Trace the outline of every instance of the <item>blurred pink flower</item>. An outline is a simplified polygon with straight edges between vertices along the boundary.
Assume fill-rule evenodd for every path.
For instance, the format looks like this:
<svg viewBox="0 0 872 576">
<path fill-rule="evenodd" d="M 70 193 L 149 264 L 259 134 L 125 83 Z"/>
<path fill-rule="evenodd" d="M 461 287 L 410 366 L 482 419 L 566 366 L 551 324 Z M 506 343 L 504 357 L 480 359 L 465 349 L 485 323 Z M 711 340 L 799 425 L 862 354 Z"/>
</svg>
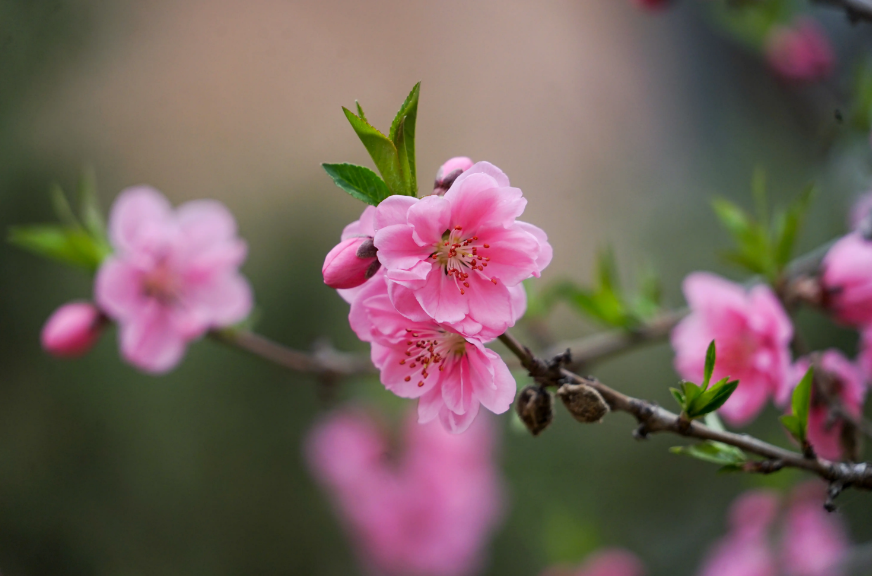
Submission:
<svg viewBox="0 0 872 576">
<path fill-rule="evenodd" d="M 452 328 L 435 322 L 419 312 L 420 320 L 411 320 L 397 312 L 388 295 L 385 280 L 380 277 L 368 283 L 352 303 L 349 319 L 352 328 L 361 340 L 370 342 L 372 361 L 380 371 L 381 382 L 397 396 L 418 399 L 419 422 L 426 423 L 438 417 L 446 429 L 456 433 L 462 432 L 472 423 L 481 405 L 495 413 L 506 412 L 513 401 L 517 384 L 499 354 L 484 347 L 483 341 L 475 337 L 465 337 Z M 409 308 L 416 303 L 412 298 Z"/>
<path fill-rule="evenodd" d="M 776 493 L 764 490 L 754 490 L 741 495 L 732 506 L 730 516 L 730 532 L 713 546 L 707 555 L 699 574 L 703 576 L 777 576 L 784 574 L 791 576 L 839 576 L 836 566 L 847 548 L 847 538 L 840 518 L 824 510 L 825 491 L 821 483 L 814 481 L 796 487 L 789 498 L 788 507 L 779 523 L 777 519 L 780 498 Z"/>
<path fill-rule="evenodd" d="M 541 574 L 541 576 L 642 576 L 647 573 L 640 560 L 632 553 L 622 549 L 615 548 L 601 550 L 591 555 L 579 566 L 575 568 L 557 567 L 550 568 Z"/>
<path fill-rule="evenodd" d="M 470 158 L 466 157 L 454 157 L 445 162 L 438 170 L 436 175 L 433 194 L 443 195 L 451 186 L 460 174 L 471 168 L 474 164 Z"/>
<path fill-rule="evenodd" d="M 734 425 L 742 425 L 754 418 L 763 407 L 768 397 L 779 394 L 787 384 L 790 366 L 789 344 L 793 334 L 792 324 L 777 298 L 768 286 L 758 285 L 747 291 L 740 285 L 709 273 L 695 272 L 684 279 L 683 291 L 691 310 L 690 315 L 681 321 L 672 332 L 671 341 L 676 354 L 675 367 L 682 378 L 700 383 L 703 379 L 706 350 L 712 340 L 716 341 L 717 357 L 713 381 L 729 376 L 740 381 L 739 386 L 719 412 Z"/>
<path fill-rule="evenodd" d="M 159 373 L 172 368 L 181 360 L 188 342 L 201 336 L 209 329 L 228 326 L 245 319 L 253 305 L 249 284 L 237 271 L 246 256 L 246 245 L 236 235 L 236 225 L 232 214 L 220 203 L 207 200 L 194 201 L 183 204 L 174 211 L 164 196 L 150 187 L 141 186 L 124 190 L 115 201 L 110 215 L 109 228 L 114 254 L 104 261 L 96 278 L 95 299 L 103 312 L 118 323 L 121 351 L 128 361 L 145 371 Z"/>
<path fill-rule="evenodd" d="M 816 378 L 823 378 L 831 394 L 840 401 L 843 407 L 853 416 L 859 417 L 866 392 L 866 388 L 860 369 L 836 350 L 826 350 L 821 355 L 819 365 L 820 371 L 816 374 Z M 835 461 L 842 457 L 842 449 L 840 440 L 843 423 L 839 420 L 829 422 L 829 409 L 814 389 L 812 397 L 812 406 L 809 414 L 808 429 L 808 438 L 818 455 Z M 790 392 L 801 379 L 810 365 L 809 358 L 801 358 L 794 363 Z M 785 393 L 778 403 L 785 404 L 789 399 L 789 393 Z"/>
<path fill-rule="evenodd" d="M 394 195 L 381 203 L 377 210 L 375 244 L 389 284 L 389 296 L 400 313 L 415 320 L 430 318 L 441 324 L 452 324 L 465 334 L 472 336 L 485 329 L 491 334 L 499 334 L 514 323 L 519 315 L 513 305 L 515 300 L 509 288 L 532 276 L 536 277 L 551 262 L 552 250 L 545 233 L 539 228 L 515 219 L 523 213 L 526 202 L 519 189 L 510 187 L 508 179 L 502 171 L 487 162 L 479 162 L 458 177 L 444 196 L 433 195 L 420 199 Z"/>
<path fill-rule="evenodd" d="M 345 409 L 333 413 L 316 425 L 308 437 L 306 448 L 310 468 L 328 492 L 355 545 L 363 563 L 376 573 L 387 576 L 467 576 L 476 573 L 483 564 L 485 549 L 500 519 L 503 505 L 502 486 L 495 460 L 495 440 L 490 421 L 482 417 L 462 436 L 449 435 L 437 424 L 417 425 L 411 417 L 403 424 L 399 453 L 389 455 L 389 442 L 384 433 L 366 413 Z"/>
<path fill-rule="evenodd" d="M 92 304 L 88 302 L 73 302 L 64 305 L 57 309 L 46 322 L 41 333 L 41 340 L 43 348 L 54 356 L 63 357 L 78 357 L 88 352 L 96 342 L 101 334 L 106 323 L 100 311 Z"/>
<path fill-rule="evenodd" d="M 826 291 L 826 305 L 839 321 L 858 326 L 872 324 L 872 242 L 865 240 L 859 232 L 853 232 L 838 240 L 829 250 L 822 263 L 823 272 L 822 281 Z"/>
<path fill-rule="evenodd" d="M 768 60 L 773 69 L 784 78 L 797 81 L 818 81 L 830 75 L 835 63 L 835 54 L 824 32 L 814 20 L 809 18 L 799 18 L 790 26 L 777 26 L 772 29 L 766 42 L 765 53 Z"/>
</svg>

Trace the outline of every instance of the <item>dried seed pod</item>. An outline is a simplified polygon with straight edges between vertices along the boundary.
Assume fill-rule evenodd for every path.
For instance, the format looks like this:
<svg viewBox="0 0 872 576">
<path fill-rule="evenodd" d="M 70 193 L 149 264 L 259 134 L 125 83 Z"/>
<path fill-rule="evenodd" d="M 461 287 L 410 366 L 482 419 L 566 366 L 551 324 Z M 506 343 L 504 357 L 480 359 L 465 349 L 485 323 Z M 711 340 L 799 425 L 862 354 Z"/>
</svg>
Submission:
<svg viewBox="0 0 872 576">
<path fill-rule="evenodd" d="M 584 384 L 563 384 L 557 392 L 567 409 L 577 421 L 584 423 L 596 423 L 601 422 L 603 418 L 610 410 L 608 405 L 598 391 L 592 387 Z"/>
<path fill-rule="evenodd" d="M 521 390 L 516 401 L 516 410 L 520 418 L 532 434 L 536 436 L 549 426 L 553 419 L 553 395 L 546 390 L 538 386 L 530 385 Z"/>
</svg>

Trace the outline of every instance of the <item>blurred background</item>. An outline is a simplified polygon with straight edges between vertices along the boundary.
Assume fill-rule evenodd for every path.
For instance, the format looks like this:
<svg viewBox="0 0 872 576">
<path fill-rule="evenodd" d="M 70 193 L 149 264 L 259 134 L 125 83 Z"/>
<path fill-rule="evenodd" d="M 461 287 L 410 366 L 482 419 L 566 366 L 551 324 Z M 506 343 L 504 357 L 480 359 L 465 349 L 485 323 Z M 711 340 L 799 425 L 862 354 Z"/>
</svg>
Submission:
<svg viewBox="0 0 872 576">
<path fill-rule="evenodd" d="M 301 349 L 324 337 L 343 350 L 365 351 L 346 324 L 347 306 L 320 278 L 322 259 L 363 205 L 333 186 L 319 162 L 371 163 L 339 109 L 360 100 L 375 126 L 386 126 L 414 82 L 422 80 L 417 143 L 421 189 L 425 189 L 441 163 L 457 154 L 490 161 L 504 170 L 530 201 L 524 219 L 547 230 L 556 255 L 541 283 L 567 278 L 588 281 L 597 249 L 611 244 L 627 283 L 648 263 L 661 274 L 666 305 L 680 306 L 682 276 L 700 268 L 743 279 L 716 257 L 728 243 L 709 208 L 715 193 L 750 207 L 750 179 L 755 166 L 766 168 L 774 201 L 786 202 L 812 180 L 821 186 L 799 246 L 807 250 L 844 232 L 849 205 L 869 185 L 869 135 L 835 150 L 822 144 L 835 130 L 843 76 L 824 86 L 797 89 L 775 78 L 758 55 L 736 43 L 693 1 L 652 16 L 624 0 L 349 1 L 236 0 L 134 1 L 0 0 L 0 226 L 54 220 L 47 192 L 54 181 L 71 192 L 84 165 L 94 167 L 104 207 L 125 187 L 148 182 L 176 203 L 205 196 L 225 202 L 235 214 L 251 253 L 243 270 L 255 287 L 261 333 Z M 57 305 L 91 296 L 91 278 L 7 246 L 0 248 L 0 568 L 4 575 L 284 574 L 343 575 L 361 573 L 340 522 L 304 465 L 302 438 L 321 413 L 349 398 L 362 398 L 397 414 L 396 404 L 374 379 L 350 381 L 328 396 L 314 382 L 207 340 L 192 346 L 180 369 L 155 379 L 121 362 L 113 332 L 82 360 L 61 362 L 39 349 L 39 328 Z M 633 441 L 631 419 L 619 413 L 599 426 L 579 426 L 560 409 L 553 427 L 537 438 L 517 431 L 509 414 L 494 420 L 501 431 L 501 463 L 507 489 L 507 513 L 490 546 L 485 574 L 534 575 L 554 562 L 576 562 L 599 546 L 624 546 L 639 554 L 653 575 L 694 574 L 707 547 L 725 530 L 725 508 L 738 492 L 756 485 L 788 486 L 798 478 L 787 471 L 769 478 L 716 474 L 713 466 L 667 453 L 675 438 Z M 677 381 L 665 342 L 595 366 L 596 376 L 626 392 L 671 404 L 668 387 Z M 848 491 L 839 501 L 855 542 L 872 540 L 872 496 Z M 869 26 L 851 28 L 839 12 L 815 12 L 845 55 L 868 49 Z M 857 337 L 806 313 L 799 319 L 813 345 L 836 344 L 853 355 Z M 560 306 L 547 322 L 556 339 L 574 337 L 601 329 Z M 786 446 L 771 409 L 749 431 Z"/>
</svg>

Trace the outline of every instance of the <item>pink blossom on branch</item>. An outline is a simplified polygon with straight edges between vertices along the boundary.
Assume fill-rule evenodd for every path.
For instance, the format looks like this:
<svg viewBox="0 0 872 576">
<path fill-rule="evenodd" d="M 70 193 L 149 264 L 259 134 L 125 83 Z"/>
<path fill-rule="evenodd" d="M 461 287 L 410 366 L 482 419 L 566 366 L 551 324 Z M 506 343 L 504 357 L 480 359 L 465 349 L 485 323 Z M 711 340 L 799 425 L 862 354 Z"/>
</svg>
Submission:
<svg viewBox="0 0 872 576">
<path fill-rule="evenodd" d="M 98 339 L 107 323 L 100 312 L 93 304 L 86 302 L 73 302 L 64 305 L 57 309 L 48 319 L 41 332 L 41 340 L 43 348 L 54 356 L 71 358 L 83 355 L 91 349 Z"/>
<path fill-rule="evenodd" d="M 716 341 L 717 357 L 713 381 L 729 376 L 739 380 L 738 388 L 720 410 L 721 414 L 734 425 L 746 424 L 758 414 L 768 398 L 779 394 L 787 384 L 790 367 L 789 345 L 793 334 L 793 325 L 769 286 L 759 285 L 747 291 L 740 285 L 710 273 L 694 272 L 684 280 L 683 291 L 691 310 L 690 315 L 680 322 L 671 334 L 671 342 L 676 353 L 675 368 L 682 378 L 696 382 L 702 382 L 707 347 L 712 340 Z"/>
<path fill-rule="evenodd" d="M 235 219 L 222 203 L 206 200 L 188 202 L 174 210 L 163 195 L 147 186 L 124 189 L 112 206 L 109 223 L 110 240 L 115 253 L 104 261 L 98 272 L 95 285 L 95 298 L 102 311 L 118 324 L 121 352 L 129 362 L 148 372 L 160 373 L 171 369 L 180 361 L 189 342 L 201 336 L 209 329 L 229 326 L 244 319 L 252 308 L 251 288 L 237 270 L 246 257 L 246 244 L 237 237 Z"/>
<path fill-rule="evenodd" d="M 429 318 L 440 324 L 450 324 L 466 335 L 475 335 L 483 331 L 491 338 L 505 331 L 519 315 L 514 309 L 511 288 L 530 277 L 537 277 L 550 262 L 552 250 L 545 233 L 537 227 L 516 220 L 523 212 L 526 202 L 519 189 L 510 187 L 508 179 L 502 171 L 487 162 L 479 162 L 458 176 L 444 196 L 433 195 L 420 199 L 394 195 L 381 203 L 377 209 L 375 244 L 389 284 L 390 299 L 400 313 L 415 320 L 423 321 Z"/>
<path fill-rule="evenodd" d="M 384 431 L 365 412 L 346 409 L 335 412 L 316 425 L 308 437 L 306 448 L 310 468 L 328 492 L 362 560 L 373 572 L 387 576 L 470 576 L 478 572 L 484 561 L 484 550 L 501 517 L 503 499 L 501 482 L 495 460 L 496 444 L 490 421 L 480 418 L 464 436 L 447 434 L 438 424 L 417 425 L 411 417 L 402 425 L 399 454 L 390 454 Z"/>
<path fill-rule="evenodd" d="M 840 321 L 857 326 L 872 325 L 872 242 L 867 240 L 857 231 L 843 237 L 830 248 L 822 263 L 823 273 L 821 278 L 826 292 L 826 306 Z"/>
<path fill-rule="evenodd" d="M 828 387 L 829 394 L 839 401 L 844 409 L 855 418 L 860 416 L 863 402 L 866 394 L 866 389 L 860 369 L 836 350 L 826 350 L 821 355 L 815 377 Z M 843 426 L 842 420 L 830 421 L 830 408 L 814 387 L 808 422 L 808 440 L 820 456 L 832 460 L 842 459 L 841 437 Z M 794 364 L 792 377 L 790 381 L 795 387 L 810 366 L 809 358 L 801 358 Z M 787 388 L 779 401 L 782 405 L 787 403 L 792 388 Z"/>
<path fill-rule="evenodd" d="M 365 285 L 352 304 L 349 318 L 351 326 L 360 339 L 371 343 L 372 361 L 380 371 L 380 379 L 387 389 L 400 397 L 418 399 L 419 422 L 425 423 L 438 418 L 446 429 L 455 433 L 463 432 L 474 420 L 481 405 L 496 414 L 508 411 L 516 392 L 516 383 L 504 362 L 497 353 L 484 347 L 484 341 L 475 337 L 465 337 L 453 328 L 428 318 L 418 309 L 416 316 L 424 319 L 414 321 L 399 313 L 390 300 L 384 278 L 380 276 Z M 523 294 L 523 287 L 517 286 L 512 293 Z M 520 309 L 524 303 L 515 301 L 512 305 Z M 408 306 L 414 306 L 414 299 Z"/>
<path fill-rule="evenodd" d="M 770 33 L 765 45 L 765 54 L 772 68 L 780 75 L 788 80 L 801 81 L 816 81 L 828 77 L 832 72 L 835 61 L 833 50 L 825 34 L 814 20 L 809 18 L 799 18 L 791 26 L 776 26 Z"/>
</svg>

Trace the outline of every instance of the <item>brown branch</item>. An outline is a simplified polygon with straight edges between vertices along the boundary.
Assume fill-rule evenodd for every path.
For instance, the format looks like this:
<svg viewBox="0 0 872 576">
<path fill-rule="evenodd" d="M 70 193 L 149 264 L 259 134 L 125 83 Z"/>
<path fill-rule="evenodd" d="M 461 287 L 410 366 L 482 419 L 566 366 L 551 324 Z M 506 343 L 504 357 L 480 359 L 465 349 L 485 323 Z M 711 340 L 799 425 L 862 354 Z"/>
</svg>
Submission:
<svg viewBox="0 0 872 576">
<path fill-rule="evenodd" d="M 277 343 L 253 332 L 242 330 L 223 330 L 209 332 L 210 337 L 222 343 L 245 351 L 280 366 L 297 372 L 313 374 L 322 378 L 332 379 L 357 375 L 375 373 L 375 369 L 368 355 L 358 355 L 340 352 L 330 347 L 322 347 L 311 353 L 302 352 Z"/>
<path fill-rule="evenodd" d="M 597 390 L 612 410 L 630 413 L 638 421 L 637 437 L 644 438 L 651 434 L 665 432 L 698 439 L 720 442 L 735 447 L 777 463 L 777 467 L 789 467 L 805 470 L 841 487 L 851 486 L 865 490 L 872 490 L 872 468 L 866 463 L 853 464 L 832 462 L 818 457 L 809 458 L 800 453 L 778 447 L 747 435 L 712 429 L 697 421 L 688 423 L 679 416 L 649 401 L 625 395 L 595 380 L 582 377 L 566 369 L 560 370 L 560 378 L 555 379 L 547 363 L 537 357 L 510 334 L 506 333 L 499 338 L 520 361 L 540 385 L 556 386 L 567 382 L 586 385 Z"/>
</svg>

